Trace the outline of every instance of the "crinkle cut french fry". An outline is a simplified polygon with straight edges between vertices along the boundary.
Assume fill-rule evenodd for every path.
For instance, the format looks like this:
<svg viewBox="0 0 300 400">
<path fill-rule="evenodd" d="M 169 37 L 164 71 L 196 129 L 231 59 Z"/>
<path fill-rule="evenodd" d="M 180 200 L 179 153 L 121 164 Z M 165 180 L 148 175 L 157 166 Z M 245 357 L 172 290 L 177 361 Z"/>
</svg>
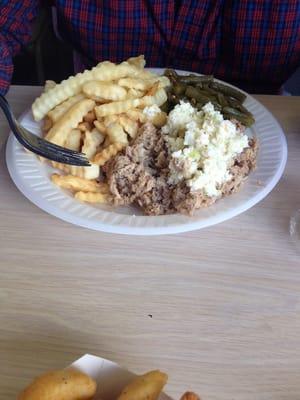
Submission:
<svg viewBox="0 0 300 400">
<path fill-rule="evenodd" d="M 160 106 L 166 102 L 167 100 L 167 96 L 166 92 L 164 88 L 160 88 L 152 95 L 147 95 L 140 99 L 140 103 L 139 107 L 145 108 L 143 107 L 150 106 L 156 104 L 159 106 Z"/>
<path fill-rule="evenodd" d="M 110 159 L 116 155 L 124 146 L 124 144 L 120 143 L 113 143 L 115 144 L 110 144 L 108 147 L 104 149 L 100 152 L 95 155 L 92 162 L 97 165 L 102 166 Z"/>
<path fill-rule="evenodd" d="M 106 135 L 105 140 L 103 144 L 103 148 L 107 148 L 108 146 L 112 144 L 108 135 Z"/>
<path fill-rule="evenodd" d="M 108 193 L 109 189 L 107 183 L 99 183 L 95 180 L 89 180 L 75 176 L 71 175 L 66 175 L 52 174 L 51 179 L 53 183 L 62 188 L 74 191 L 92 192 L 99 193 Z"/>
<path fill-rule="evenodd" d="M 84 122 L 88 122 L 90 124 L 94 124 L 92 123 L 96 120 L 96 116 L 94 110 L 93 110 L 89 112 L 84 116 L 83 120 Z"/>
<path fill-rule="evenodd" d="M 108 203 L 110 198 L 108 194 L 103 193 L 99 193 L 87 192 L 79 191 L 75 193 L 74 197 L 78 200 L 91 203 Z"/>
<path fill-rule="evenodd" d="M 121 101 L 104 104 L 95 107 L 95 111 L 98 119 L 109 115 L 121 114 L 133 108 L 135 108 L 141 105 L 142 103 L 142 99 L 129 99 L 127 100 Z"/>
<path fill-rule="evenodd" d="M 138 130 L 138 123 L 134 120 L 130 119 L 126 114 L 121 114 L 119 117 L 119 123 L 128 134 L 131 138 L 135 138 L 137 134 Z"/>
<path fill-rule="evenodd" d="M 133 65 L 140 69 L 143 69 L 145 66 L 146 62 L 143 54 L 139 56 L 135 57 L 130 57 L 127 61 L 128 63 Z"/>
<path fill-rule="evenodd" d="M 145 94 L 145 92 L 141 90 L 133 89 L 135 88 L 130 88 L 127 93 L 127 95 L 126 99 L 134 99 L 143 97 Z"/>
<path fill-rule="evenodd" d="M 129 89 L 134 89 L 142 91 L 146 90 L 151 88 L 157 80 L 159 78 L 145 79 L 131 77 L 127 77 L 129 78 L 123 78 L 118 81 L 118 84 L 123 87 L 125 87 Z"/>
<path fill-rule="evenodd" d="M 69 132 L 73 129 L 75 129 L 84 116 L 86 114 L 94 108 L 95 104 L 93 100 L 88 99 L 84 99 L 73 105 L 52 127 L 49 131 L 46 137 L 46 141 L 47 140 L 58 145 L 63 146 L 68 136 Z"/>
<path fill-rule="evenodd" d="M 66 100 L 62 103 L 58 104 L 56 107 L 49 111 L 47 115 L 52 121 L 54 123 L 64 115 L 72 106 L 85 98 L 83 94 L 78 94 L 78 95 L 70 97 L 70 98 Z"/>
<path fill-rule="evenodd" d="M 136 75 L 134 75 L 135 77 L 143 79 L 151 79 L 153 78 L 157 76 L 148 70 L 142 69 L 140 69 Z"/>
<path fill-rule="evenodd" d="M 48 91 L 56 86 L 56 82 L 52 80 L 46 80 L 45 83 L 44 87 L 44 91 L 45 93 L 48 92 Z"/>
<path fill-rule="evenodd" d="M 162 88 L 167 87 L 171 85 L 171 83 L 168 77 L 164 76 L 159 76 L 158 79 L 159 83 L 159 87 Z"/>
<path fill-rule="evenodd" d="M 34 119 L 37 121 L 41 120 L 50 110 L 68 98 L 77 94 L 80 93 L 82 85 L 91 80 L 102 81 L 110 81 L 119 79 L 126 76 L 134 76 L 141 71 L 140 69 L 133 65 L 126 62 L 117 65 L 107 61 L 99 64 L 91 70 L 87 70 L 69 78 L 56 85 L 46 93 L 44 93 L 33 102 L 32 109 Z"/>
<path fill-rule="evenodd" d="M 64 147 L 68 148 L 68 149 L 76 151 L 80 151 L 81 145 L 81 131 L 78 129 L 72 129 L 69 134 L 64 144 Z"/>
<path fill-rule="evenodd" d="M 109 115 L 103 118 L 103 122 L 106 128 L 111 124 L 118 121 L 118 115 Z"/>
<path fill-rule="evenodd" d="M 52 161 L 51 163 L 53 167 L 58 169 L 61 170 L 67 174 L 68 174 L 72 175 L 91 180 L 96 179 L 98 179 L 100 173 L 100 169 L 98 165 L 92 163 L 91 166 L 84 167 L 82 166 L 75 166 L 59 163 Z"/>
<path fill-rule="evenodd" d="M 86 131 L 84 136 L 84 140 L 81 152 L 86 154 L 86 155 L 89 160 L 93 158 L 96 153 L 98 148 L 103 141 L 104 141 L 104 135 L 101 133 L 95 128 L 91 131 Z"/>
<path fill-rule="evenodd" d="M 122 126 L 117 122 L 114 122 L 107 126 L 107 136 L 109 137 L 112 144 L 115 143 L 115 144 L 119 143 L 124 144 L 125 147 L 128 143 L 127 135 L 126 134 Z"/>
<path fill-rule="evenodd" d="M 126 116 L 127 114 L 129 118 L 135 121 L 138 121 L 142 123 L 145 123 L 147 119 L 145 114 L 139 109 L 131 109 L 126 112 Z"/>
<path fill-rule="evenodd" d="M 80 131 L 84 133 L 84 132 L 89 131 L 92 129 L 92 124 L 89 124 L 91 123 L 84 121 L 86 122 L 83 122 L 79 123 L 77 127 Z"/>
<path fill-rule="evenodd" d="M 127 90 L 119 85 L 109 82 L 89 81 L 83 85 L 82 90 L 84 94 L 88 97 L 92 99 L 101 101 L 104 100 L 119 101 L 125 99 L 127 95 Z"/>
<path fill-rule="evenodd" d="M 157 83 L 153 83 L 155 84 L 151 86 L 145 94 L 145 96 L 154 96 L 157 92 L 159 88 L 159 82 L 155 82 Z"/>
<path fill-rule="evenodd" d="M 53 125 L 52 120 L 47 116 L 46 116 L 43 121 L 43 124 L 42 129 L 44 133 L 46 133 L 50 130 Z"/>
<path fill-rule="evenodd" d="M 94 122 L 94 125 L 99 132 L 103 134 L 106 134 L 106 127 L 104 123 L 102 122 L 104 121 L 100 121 L 96 119 Z"/>
</svg>

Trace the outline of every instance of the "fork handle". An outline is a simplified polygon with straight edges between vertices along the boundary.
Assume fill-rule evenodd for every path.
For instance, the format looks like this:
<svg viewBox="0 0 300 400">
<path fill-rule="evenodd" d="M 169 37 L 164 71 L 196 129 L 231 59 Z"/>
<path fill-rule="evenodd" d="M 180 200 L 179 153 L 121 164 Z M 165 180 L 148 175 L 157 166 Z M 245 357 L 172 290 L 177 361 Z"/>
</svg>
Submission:
<svg viewBox="0 0 300 400">
<path fill-rule="evenodd" d="M 9 124 L 11 129 L 14 131 L 15 129 L 15 120 L 16 122 L 14 115 L 13 115 L 10 107 L 9 104 L 4 96 L 0 94 L 0 107 L 2 110 Z"/>
</svg>

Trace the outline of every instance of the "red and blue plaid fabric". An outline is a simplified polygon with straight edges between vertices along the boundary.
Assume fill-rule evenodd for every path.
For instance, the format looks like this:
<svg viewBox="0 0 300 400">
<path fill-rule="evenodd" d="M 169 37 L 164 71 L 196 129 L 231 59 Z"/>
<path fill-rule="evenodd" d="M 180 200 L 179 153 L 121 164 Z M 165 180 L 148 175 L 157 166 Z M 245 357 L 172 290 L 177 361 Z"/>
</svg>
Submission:
<svg viewBox="0 0 300 400">
<path fill-rule="evenodd" d="M 160 67 L 171 67 L 214 75 L 219 78 L 237 85 L 251 92 L 276 92 L 281 85 L 300 64 L 300 0 L 201 0 L 125 0 L 57 0 L 52 3 L 57 9 L 59 31 L 61 36 L 70 43 L 89 61 L 90 65 L 105 59 L 119 62 L 133 55 L 145 54 L 147 66 Z M 38 0 L 0 0 L 0 91 L 5 92 L 12 73 L 12 56 L 29 40 L 31 22 L 37 12 Z"/>
</svg>

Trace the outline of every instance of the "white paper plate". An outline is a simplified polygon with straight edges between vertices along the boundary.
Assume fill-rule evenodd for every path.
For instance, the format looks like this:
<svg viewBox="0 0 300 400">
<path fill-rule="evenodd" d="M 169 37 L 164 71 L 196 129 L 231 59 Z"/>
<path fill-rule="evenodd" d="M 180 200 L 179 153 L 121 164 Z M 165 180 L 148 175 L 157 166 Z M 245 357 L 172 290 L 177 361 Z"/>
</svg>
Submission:
<svg viewBox="0 0 300 400">
<path fill-rule="evenodd" d="M 23 148 L 11 134 L 7 142 L 6 155 L 7 166 L 12 179 L 21 192 L 31 201 L 45 211 L 59 218 L 74 224 L 100 231 L 123 234 L 144 235 L 170 234 L 200 229 L 222 222 L 238 215 L 252 207 L 264 198 L 274 187 L 279 180 L 284 170 L 287 158 L 287 148 L 285 136 L 278 122 L 266 108 L 251 96 L 247 95 L 245 106 L 253 113 L 256 122 L 247 132 L 249 136 L 256 136 L 259 143 L 259 151 L 256 171 L 250 175 L 240 192 L 219 201 L 210 207 L 198 210 L 193 217 L 177 214 L 162 216 L 144 216 L 135 208 L 127 207 L 113 208 L 109 206 L 83 204 L 77 201 L 68 193 L 61 190 L 51 182 L 50 175 L 54 170 L 46 163 L 42 163 L 32 154 L 25 152 Z M 40 134 L 40 125 L 33 120 L 31 111 L 27 111 L 20 119 L 21 123 L 36 134 Z M 156 72 L 162 72 L 157 68 Z"/>
<path fill-rule="evenodd" d="M 97 383 L 97 392 L 95 397 L 96 399 L 107 400 L 116 399 L 122 390 L 136 375 L 113 362 L 93 355 L 87 354 L 74 362 L 69 367 L 77 369 L 93 378 Z M 162 392 L 158 400 L 172 400 L 170 397 L 163 393 Z M 141 374 L 146 372 L 148 371 L 141 371 Z"/>
</svg>

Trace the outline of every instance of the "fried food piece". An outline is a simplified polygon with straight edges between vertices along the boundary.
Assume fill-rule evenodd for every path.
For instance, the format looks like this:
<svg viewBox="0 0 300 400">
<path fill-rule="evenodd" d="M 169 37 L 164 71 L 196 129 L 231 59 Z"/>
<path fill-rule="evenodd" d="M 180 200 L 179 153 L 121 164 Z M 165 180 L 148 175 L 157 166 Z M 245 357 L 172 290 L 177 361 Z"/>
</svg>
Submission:
<svg viewBox="0 0 300 400">
<path fill-rule="evenodd" d="M 109 138 L 111 143 L 113 144 L 115 143 L 116 144 L 120 143 L 124 145 L 125 147 L 128 143 L 128 141 L 127 136 L 123 128 L 119 123 L 115 122 L 108 125 L 107 130 L 107 135 Z"/>
<path fill-rule="evenodd" d="M 89 131 L 92 129 L 92 124 L 89 124 L 91 123 L 84 121 L 86 122 L 83 122 L 79 123 L 77 127 L 80 131 L 84 133 L 84 132 Z"/>
<path fill-rule="evenodd" d="M 85 115 L 94 108 L 95 104 L 93 100 L 88 99 L 84 99 L 73 105 L 52 127 L 47 134 L 46 139 L 47 140 L 58 145 L 63 146 L 69 134 L 72 129 L 76 129 L 78 124 L 80 123 Z"/>
<path fill-rule="evenodd" d="M 101 193 L 87 192 L 80 191 L 75 193 L 74 197 L 78 200 L 91 203 L 108 203 L 110 198 L 108 194 L 104 193 Z"/>
<path fill-rule="evenodd" d="M 108 147 L 108 146 L 112 144 L 108 135 L 107 137 L 106 135 L 105 140 L 103 144 L 103 149 Z"/>
<path fill-rule="evenodd" d="M 167 96 L 166 92 L 164 88 L 159 88 L 159 84 L 155 87 L 153 86 L 146 95 L 142 98 L 140 103 L 140 107 L 145 108 L 143 107 L 150 106 L 156 104 L 160 106 L 166 102 L 167 100 Z"/>
<path fill-rule="evenodd" d="M 94 108 L 98 119 L 110 115 L 114 115 L 123 113 L 133 108 L 135 108 L 141 105 L 141 99 L 128 99 L 128 100 L 112 102 L 110 103 L 100 105 Z"/>
<path fill-rule="evenodd" d="M 114 143 L 112 144 L 111 144 L 107 147 L 95 155 L 95 156 L 92 162 L 97 165 L 102 166 L 111 158 L 115 156 L 124 146 L 124 144 L 120 143 Z"/>
<path fill-rule="evenodd" d="M 167 87 L 171 85 L 171 83 L 168 77 L 164 76 L 159 76 L 158 78 L 159 84 L 159 88 L 162 88 Z"/>
<path fill-rule="evenodd" d="M 167 101 L 167 96 L 164 88 L 160 88 L 156 84 L 154 88 L 153 86 L 143 98 L 128 99 L 123 101 L 118 101 L 100 105 L 94 108 L 98 119 L 105 116 L 118 114 L 125 113 L 129 110 L 139 107 L 142 108 L 156 104 L 160 106 Z"/>
<path fill-rule="evenodd" d="M 109 115 L 103 118 L 103 124 L 104 124 L 106 128 L 111 124 L 118 121 L 118 115 Z"/>
<path fill-rule="evenodd" d="M 134 89 L 138 90 L 143 91 L 150 89 L 155 83 L 157 80 L 157 78 L 148 79 L 144 79 L 131 77 L 129 78 L 123 78 L 118 81 L 118 84 L 129 89 Z"/>
<path fill-rule="evenodd" d="M 123 390 L 119 396 L 117 400 L 157 400 L 157 399 L 166 383 L 168 379 L 168 375 L 158 370 L 154 370 L 147 373 L 143 375 L 139 376 L 129 383 Z"/>
<path fill-rule="evenodd" d="M 95 110 L 92 110 L 86 114 L 83 119 L 84 122 L 88 122 L 89 124 L 93 124 L 93 123 L 96 119 L 96 115 L 94 111 Z"/>
<path fill-rule="evenodd" d="M 32 110 L 34 118 L 37 121 L 41 120 L 50 110 L 70 97 L 79 94 L 81 90 L 81 88 L 86 82 L 94 80 L 99 81 L 108 81 L 117 80 L 123 77 L 137 75 L 141 70 L 134 65 L 126 62 L 117 65 L 108 61 L 105 61 L 98 64 L 97 66 L 90 70 L 86 70 L 82 73 L 78 73 L 76 76 L 72 76 L 58 84 L 47 92 L 43 94 L 35 100 L 32 106 Z"/>
<path fill-rule="evenodd" d="M 134 139 L 136 137 L 138 130 L 138 123 L 135 121 L 131 119 L 125 114 L 121 114 L 119 117 L 119 123 L 128 134 L 130 137 Z"/>
<path fill-rule="evenodd" d="M 18 397 L 18 400 L 55 400 L 59 399 L 68 400 L 90 400 L 95 396 L 97 384 L 91 377 L 75 369 L 68 369 L 64 370 L 59 370 L 46 373 L 38 377 L 26 388 L 22 391 Z"/>
<path fill-rule="evenodd" d="M 97 101 L 109 100 L 114 101 L 119 101 L 125 99 L 127 94 L 127 90 L 120 86 L 120 85 L 109 82 L 90 81 L 83 85 L 82 90 L 85 95 L 90 98 Z"/>
<path fill-rule="evenodd" d="M 149 71 L 144 69 L 140 69 L 138 73 L 135 75 L 134 76 L 138 78 L 145 79 L 151 79 L 156 75 L 154 74 L 153 73 Z"/>
<path fill-rule="evenodd" d="M 43 125 L 42 129 L 44 133 L 46 133 L 50 130 L 53 125 L 52 119 L 47 116 L 46 116 L 43 121 Z"/>
<path fill-rule="evenodd" d="M 52 80 L 46 80 L 45 83 L 44 88 L 44 92 L 48 92 L 48 91 L 56 86 L 56 82 Z"/>
<path fill-rule="evenodd" d="M 101 133 L 95 128 L 93 128 L 91 132 L 87 131 L 85 132 L 84 141 L 81 151 L 81 152 L 86 154 L 86 155 L 89 160 L 92 159 L 97 152 L 97 150 L 101 143 L 103 143 L 104 139 L 104 135 Z"/>
<path fill-rule="evenodd" d="M 106 127 L 104 123 L 102 122 L 104 121 L 100 121 L 96 119 L 93 123 L 94 123 L 94 125 L 99 132 L 103 134 L 106 134 Z"/>
<path fill-rule="evenodd" d="M 78 191 L 98 193 L 108 193 L 109 189 L 107 183 L 99 183 L 95 180 L 89 180 L 71 175 L 66 175 L 52 174 L 51 179 L 53 183 L 62 188 L 78 192 Z"/>
<path fill-rule="evenodd" d="M 82 166 L 76 166 L 68 165 L 52 161 L 51 163 L 53 167 L 61 170 L 67 174 L 91 180 L 96 179 L 99 177 L 100 169 L 98 165 L 92 163 L 91 166 L 84 167 Z"/>
<path fill-rule="evenodd" d="M 200 400 L 200 397 L 198 395 L 193 392 L 185 392 L 182 396 L 180 400 Z"/>
<path fill-rule="evenodd" d="M 143 69 L 145 66 L 146 62 L 144 56 L 145 55 L 140 55 L 140 56 L 128 58 L 127 62 L 135 66 L 140 69 Z"/>
<path fill-rule="evenodd" d="M 49 111 L 47 115 L 52 121 L 54 123 L 60 119 L 72 106 L 85 98 L 83 94 L 78 94 L 78 95 L 70 97 L 70 98 L 59 104 L 56 107 Z"/>
<path fill-rule="evenodd" d="M 128 90 L 126 99 L 135 99 L 143 97 L 145 94 L 145 92 L 143 91 L 132 88 Z"/>
<path fill-rule="evenodd" d="M 68 149 L 76 151 L 80 151 L 81 145 L 81 131 L 78 129 L 74 129 L 72 130 L 71 130 L 65 142 L 64 147 L 68 148 Z"/>
<path fill-rule="evenodd" d="M 126 112 L 126 115 L 131 119 L 135 121 L 138 121 L 142 123 L 145 123 L 147 119 L 145 114 L 139 109 L 131 109 Z"/>
</svg>

